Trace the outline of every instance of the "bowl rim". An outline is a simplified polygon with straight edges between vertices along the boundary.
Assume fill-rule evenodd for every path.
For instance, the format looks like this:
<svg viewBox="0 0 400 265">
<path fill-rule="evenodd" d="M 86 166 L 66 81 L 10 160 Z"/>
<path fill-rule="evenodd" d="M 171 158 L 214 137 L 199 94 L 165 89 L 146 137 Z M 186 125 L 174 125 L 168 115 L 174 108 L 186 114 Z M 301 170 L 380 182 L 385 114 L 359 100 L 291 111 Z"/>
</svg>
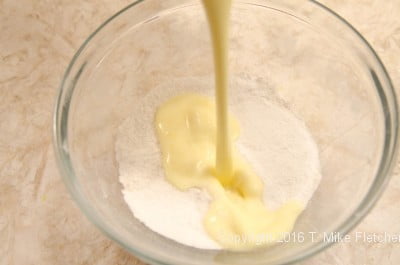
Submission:
<svg viewBox="0 0 400 265">
<path fill-rule="evenodd" d="M 64 182 L 73 199 L 83 213 L 102 233 L 116 242 L 129 252 L 146 262 L 159 265 L 170 265 L 173 263 L 166 263 L 158 257 L 153 257 L 146 249 L 138 249 L 125 243 L 124 241 L 117 237 L 109 226 L 104 224 L 91 207 L 79 190 L 75 188 L 74 184 L 70 179 L 74 176 L 74 172 L 68 151 L 68 147 L 64 146 L 64 140 L 68 144 L 67 135 L 63 130 L 63 126 L 67 127 L 70 101 L 75 86 L 66 87 L 67 80 L 70 74 L 72 69 L 82 52 L 94 37 L 105 27 L 119 16 L 140 3 L 148 0 L 136 0 L 120 10 L 106 20 L 96 29 L 90 34 L 75 53 L 64 73 L 62 81 L 59 87 L 53 114 L 53 124 L 52 128 L 53 136 L 53 149 L 58 167 Z M 387 84 L 387 88 L 393 109 L 390 113 L 390 117 L 385 117 L 385 132 L 389 126 L 390 132 L 390 136 L 386 133 L 384 139 L 384 148 L 374 180 L 364 197 L 352 214 L 345 219 L 334 231 L 343 235 L 349 233 L 371 210 L 383 193 L 391 177 L 391 171 L 393 168 L 397 157 L 398 149 L 398 125 L 399 121 L 397 96 L 391 80 L 385 67 L 375 51 L 366 39 L 348 22 L 342 17 L 329 8 L 320 3 L 315 0 L 307 0 L 307 3 L 312 5 L 324 11 L 348 28 L 359 40 L 371 54 L 373 59 L 381 70 Z M 302 252 L 289 256 L 290 260 L 283 260 L 273 263 L 277 265 L 288 264 L 292 264 L 308 258 L 322 251 L 337 242 L 330 241 L 320 241 L 308 247 Z M 62 104 L 66 92 L 69 99 L 66 105 Z M 371 73 L 376 85 L 376 74 Z"/>
</svg>

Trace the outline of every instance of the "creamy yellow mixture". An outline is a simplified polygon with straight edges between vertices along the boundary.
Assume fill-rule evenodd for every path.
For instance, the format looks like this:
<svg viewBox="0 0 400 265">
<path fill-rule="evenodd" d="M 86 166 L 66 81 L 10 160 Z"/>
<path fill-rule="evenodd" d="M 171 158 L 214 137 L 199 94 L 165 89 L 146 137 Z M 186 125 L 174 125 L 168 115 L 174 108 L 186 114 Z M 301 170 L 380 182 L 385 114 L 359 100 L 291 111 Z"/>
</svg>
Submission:
<svg viewBox="0 0 400 265">
<path fill-rule="evenodd" d="M 210 26 L 214 52 L 215 78 L 215 88 L 216 98 L 215 103 L 209 98 L 194 94 L 186 94 L 171 99 L 158 108 L 156 115 L 156 123 L 157 133 L 163 157 L 163 164 L 167 180 L 180 190 L 185 190 L 195 187 L 206 189 L 212 197 L 212 201 L 204 219 L 204 226 L 209 235 L 223 247 L 231 249 L 246 249 L 254 247 L 260 241 L 254 240 L 237 240 L 238 238 L 247 239 L 260 237 L 269 238 L 262 243 L 273 242 L 281 238 L 284 232 L 291 231 L 296 219 L 304 207 L 301 203 L 294 201 L 288 203 L 276 210 L 269 210 L 263 201 L 263 182 L 254 172 L 251 166 L 235 148 L 234 141 L 239 137 L 240 131 L 239 124 L 228 112 L 227 102 L 228 76 L 228 31 L 231 0 L 203 0 Z"/>
</svg>

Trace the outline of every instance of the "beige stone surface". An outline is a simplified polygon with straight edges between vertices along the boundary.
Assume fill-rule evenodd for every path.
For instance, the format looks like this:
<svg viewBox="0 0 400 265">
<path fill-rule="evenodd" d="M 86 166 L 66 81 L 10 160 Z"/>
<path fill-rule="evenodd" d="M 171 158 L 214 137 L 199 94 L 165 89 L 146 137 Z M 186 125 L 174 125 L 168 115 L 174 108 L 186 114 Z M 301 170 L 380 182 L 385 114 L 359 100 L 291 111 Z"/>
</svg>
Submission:
<svg viewBox="0 0 400 265">
<path fill-rule="evenodd" d="M 130 2 L 125 0 L 0 0 L 0 219 L 0 265 L 61 264 L 143 264 L 99 232 L 82 214 L 69 196 L 59 175 L 53 155 L 51 139 L 51 119 L 55 96 L 64 70 L 75 51 L 87 36 L 91 32 L 104 20 Z M 400 87 L 400 0 L 327 0 L 322 1 L 353 24 L 366 38 L 376 50 L 386 66 L 393 80 L 395 87 Z M 305 265 L 322 264 L 386 265 L 393 264 L 400 264 L 400 243 L 385 244 L 375 243 L 341 243 L 310 259 L 300 263 Z M 400 233 L 400 171 L 397 165 L 391 183 L 376 207 L 355 230 L 371 233 Z"/>
</svg>

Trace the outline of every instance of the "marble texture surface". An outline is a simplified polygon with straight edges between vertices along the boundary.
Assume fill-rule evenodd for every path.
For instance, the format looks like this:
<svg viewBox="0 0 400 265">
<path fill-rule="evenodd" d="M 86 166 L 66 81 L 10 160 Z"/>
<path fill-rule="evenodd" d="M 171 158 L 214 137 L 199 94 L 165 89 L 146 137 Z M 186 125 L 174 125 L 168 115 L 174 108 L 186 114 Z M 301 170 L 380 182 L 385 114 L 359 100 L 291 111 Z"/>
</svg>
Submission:
<svg viewBox="0 0 400 265">
<path fill-rule="evenodd" d="M 0 177 L 0 265 L 61 264 L 143 264 L 103 235 L 84 217 L 70 197 L 59 175 L 53 155 L 51 139 L 51 119 L 55 96 L 64 70 L 75 51 L 87 36 L 91 32 L 104 20 L 130 2 L 129 0 L 0 0 Z M 375 49 L 386 66 L 395 86 L 400 88 L 400 0 L 324 0 L 323 2 L 344 17 L 362 33 Z M 383 265 L 400 264 L 400 243 L 353 243 L 340 243 L 308 260 L 300 263 L 304 265 L 325 264 Z M 372 233 L 400 233 L 400 168 L 398 162 L 389 186 L 374 209 L 354 230 Z"/>
</svg>

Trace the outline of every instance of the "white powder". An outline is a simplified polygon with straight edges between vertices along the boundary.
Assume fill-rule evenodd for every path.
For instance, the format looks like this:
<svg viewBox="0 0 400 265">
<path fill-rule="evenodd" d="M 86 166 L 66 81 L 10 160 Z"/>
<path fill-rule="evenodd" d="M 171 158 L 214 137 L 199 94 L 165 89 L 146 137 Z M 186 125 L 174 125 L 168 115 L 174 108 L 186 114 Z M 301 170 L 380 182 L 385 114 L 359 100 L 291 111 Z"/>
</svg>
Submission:
<svg viewBox="0 0 400 265">
<path fill-rule="evenodd" d="M 195 77 L 175 80 L 153 89 L 132 107 L 132 115 L 119 128 L 116 145 L 116 154 L 119 165 L 119 178 L 123 186 L 123 195 L 134 216 L 155 232 L 181 243 L 195 247 L 209 249 L 221 248 L 208 235 L 204 229 L 202 221 L 211 199 L 207 192 L 199 189 L 193 189 L 182 193 L 166 181 L 161 164 L 161 156 L 156 137 L 154 125 L 154 117 L 157 107 L 170 98 L 185 92 L 194 92 L 212 96 L 213 84 L 212 79 Z M 273 99 L 269 90 L 255 81 L 236 79 L 230 84 L 230 110 L 239 121 L 241 128 L 241 134 L 237 144 L 240 151 L 247 159 L 264 182 L 264 203 L 271 208 L 275 208 L 292 199 L 298 200 L 306 205 L 317 187 L 321 177 L 319 164 L 318 149 L 304 123 Z"/>
</svg>

